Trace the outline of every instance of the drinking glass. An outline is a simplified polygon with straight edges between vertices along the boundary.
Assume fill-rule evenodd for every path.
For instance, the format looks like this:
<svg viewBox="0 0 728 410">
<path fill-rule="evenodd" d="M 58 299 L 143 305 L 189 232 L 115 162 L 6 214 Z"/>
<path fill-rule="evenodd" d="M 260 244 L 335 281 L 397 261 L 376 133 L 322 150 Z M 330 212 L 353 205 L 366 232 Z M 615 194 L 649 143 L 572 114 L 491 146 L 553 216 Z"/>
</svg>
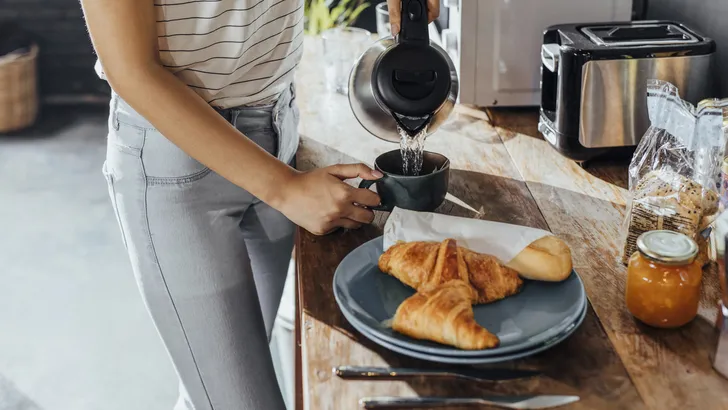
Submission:
<svg viewBox="0 0 728 410">
<path fill-rule="evenodd" d="M 355 62 L 366 49 L 369 44 L 371 35 L 369 31 L 360 28 L 346 27 L 338 27 L 327 30 L 322 33 L 326 82 L 328 89 L 346 95 L 348 92 L 348 84 L 349 76 Z"/>
<path fill-rule="evenodd" d="M 375 8 L 376 12 L 376 20 L 377 32 L 380 38 L 383 38 L 391 35 L 391 29 L 389 16 L 387 2 L 383 2 L 378 4 L 377 4 Z"/>
</svg>

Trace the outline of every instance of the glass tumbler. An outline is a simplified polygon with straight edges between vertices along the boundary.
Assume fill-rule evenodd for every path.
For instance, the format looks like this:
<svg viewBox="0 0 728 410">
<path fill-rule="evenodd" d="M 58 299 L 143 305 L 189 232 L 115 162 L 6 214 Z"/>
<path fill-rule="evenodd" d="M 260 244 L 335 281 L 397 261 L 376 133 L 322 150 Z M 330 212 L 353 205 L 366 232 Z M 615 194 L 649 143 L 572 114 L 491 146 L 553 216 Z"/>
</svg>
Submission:
<svg viewBox="0 0 728 410">
<path fill-rule="evenodd" d="M 376 5 L 375 9 L 376 13 L 376 22 L 377 32 L 380 38 L 383 38 L 391 35 L 391 29 L 389 16 L 387 3 L 383 2 Z"/>
<path fill-rule="evenodd" d="M 348 92 L 348 83 L 350 73 L 356 61 L 366 49 L 370 42 L 371 32 L 360 28 L 346 27 L 338 27 L 327 30 L 322 33 L 326 82 L 327 87 L 330 91 L 334 91 L 346 95 Z"/>
</svg>

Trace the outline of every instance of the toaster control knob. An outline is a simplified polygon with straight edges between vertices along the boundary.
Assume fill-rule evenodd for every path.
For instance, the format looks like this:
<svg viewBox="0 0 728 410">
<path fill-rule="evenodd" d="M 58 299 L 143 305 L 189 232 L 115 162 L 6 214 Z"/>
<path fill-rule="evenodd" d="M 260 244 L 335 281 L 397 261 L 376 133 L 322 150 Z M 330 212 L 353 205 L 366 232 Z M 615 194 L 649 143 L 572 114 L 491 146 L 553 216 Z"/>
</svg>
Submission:
<svg viewBox="0 0 728 410">
<path fill-rule="evenodd" d="M 538 124 L 538 131 L 541 132 L 545 139 L 552 145 L 556 145 L 557 143 L 557 139 L 555 134 L 553 130 L 541 120 L 540 120 Z"/>
</svg>

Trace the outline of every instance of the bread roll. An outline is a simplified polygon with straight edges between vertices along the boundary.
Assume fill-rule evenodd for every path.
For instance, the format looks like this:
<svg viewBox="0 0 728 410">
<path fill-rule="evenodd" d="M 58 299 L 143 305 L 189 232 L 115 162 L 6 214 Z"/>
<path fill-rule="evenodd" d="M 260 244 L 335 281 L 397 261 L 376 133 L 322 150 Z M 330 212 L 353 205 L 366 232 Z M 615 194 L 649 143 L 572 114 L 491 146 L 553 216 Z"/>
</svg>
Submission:
<svg viewBox="0 0 728 410">
<path fill-rule="evenodd" d="M 572 261 L 570 249 L 562 240 L 554 236 L 549 235 L 535 241 L 523 250 L 506 265 L 519 273 L 523 278 L 542 281 L 551 281 L 553 282 L 562 281 L 569 277 L 572 270 Z"/>
</svg>

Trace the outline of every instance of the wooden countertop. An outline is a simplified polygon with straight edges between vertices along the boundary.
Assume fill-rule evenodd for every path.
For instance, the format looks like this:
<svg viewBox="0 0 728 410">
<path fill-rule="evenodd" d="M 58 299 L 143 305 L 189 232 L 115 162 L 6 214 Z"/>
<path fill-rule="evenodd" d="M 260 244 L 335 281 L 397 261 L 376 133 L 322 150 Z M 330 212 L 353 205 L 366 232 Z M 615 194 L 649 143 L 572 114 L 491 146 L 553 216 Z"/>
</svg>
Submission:
<svg viewBox="0 0 728 410">
<path fill-rule="evenodd" d="M 713 371 L 710 360 L 718 337 L 713 325 L 717 317 L 718 281 L 715 269 L 706 270 L 698 319 L 678 330 L 658 330 L 639 325 L 624 308 L 625 267 L 619 262 L 627 190 L 627 163 L 594 163 L 586 170 L 552 150 L 536 131 L 538 113 L 533 110 L 477 110 L 459 107 L 451 120 L 426 141 L 426 149 L 446 154 L 452 161 L 450 193 L 456 202 L 446 201 L 437 212 L 548 229 L 566 241 L 572 249 L 574 264 L 585 284 L 591 307 L 583 324 L 567 341 L 533 357 L 503 364 L 510 367 L 540 369 L 544 376 L 525 382 L 490 384 L 432 379 L 417 379 L 399 382 L 342 381 L 330 372 L 335 365 L 431 367 L 435 365 L 401 356 L 370 342 L 350 327 L 337 308 L 331 288 L 334 271 L 344 256 L 359 245 L 379 235 L 388 214 L 379 213 L 373 226 L 318 238 L 300 229 L 296 246 L 297 278 L 297 409 L 316 410 L 356 409 L 360 397 L 390 395 L 398 396 L 437 395 L 456 397 L 493 394 L 570 394 L 582 396 L 580 401 L 564 409 L 728 409 L 728 381 Z M 361 128 L 351 112 L 346 97 L 325 91 L 317 39 L 307 38 L 306 50 L 297 77 L 298 103 L 301 110 L 301 145 L 298 155 L 299 168 L 306 169 L 340 163 L 364 162 L 371 164 L 376 156 L 397 146 L 374 138 Z"/>
</svg>

